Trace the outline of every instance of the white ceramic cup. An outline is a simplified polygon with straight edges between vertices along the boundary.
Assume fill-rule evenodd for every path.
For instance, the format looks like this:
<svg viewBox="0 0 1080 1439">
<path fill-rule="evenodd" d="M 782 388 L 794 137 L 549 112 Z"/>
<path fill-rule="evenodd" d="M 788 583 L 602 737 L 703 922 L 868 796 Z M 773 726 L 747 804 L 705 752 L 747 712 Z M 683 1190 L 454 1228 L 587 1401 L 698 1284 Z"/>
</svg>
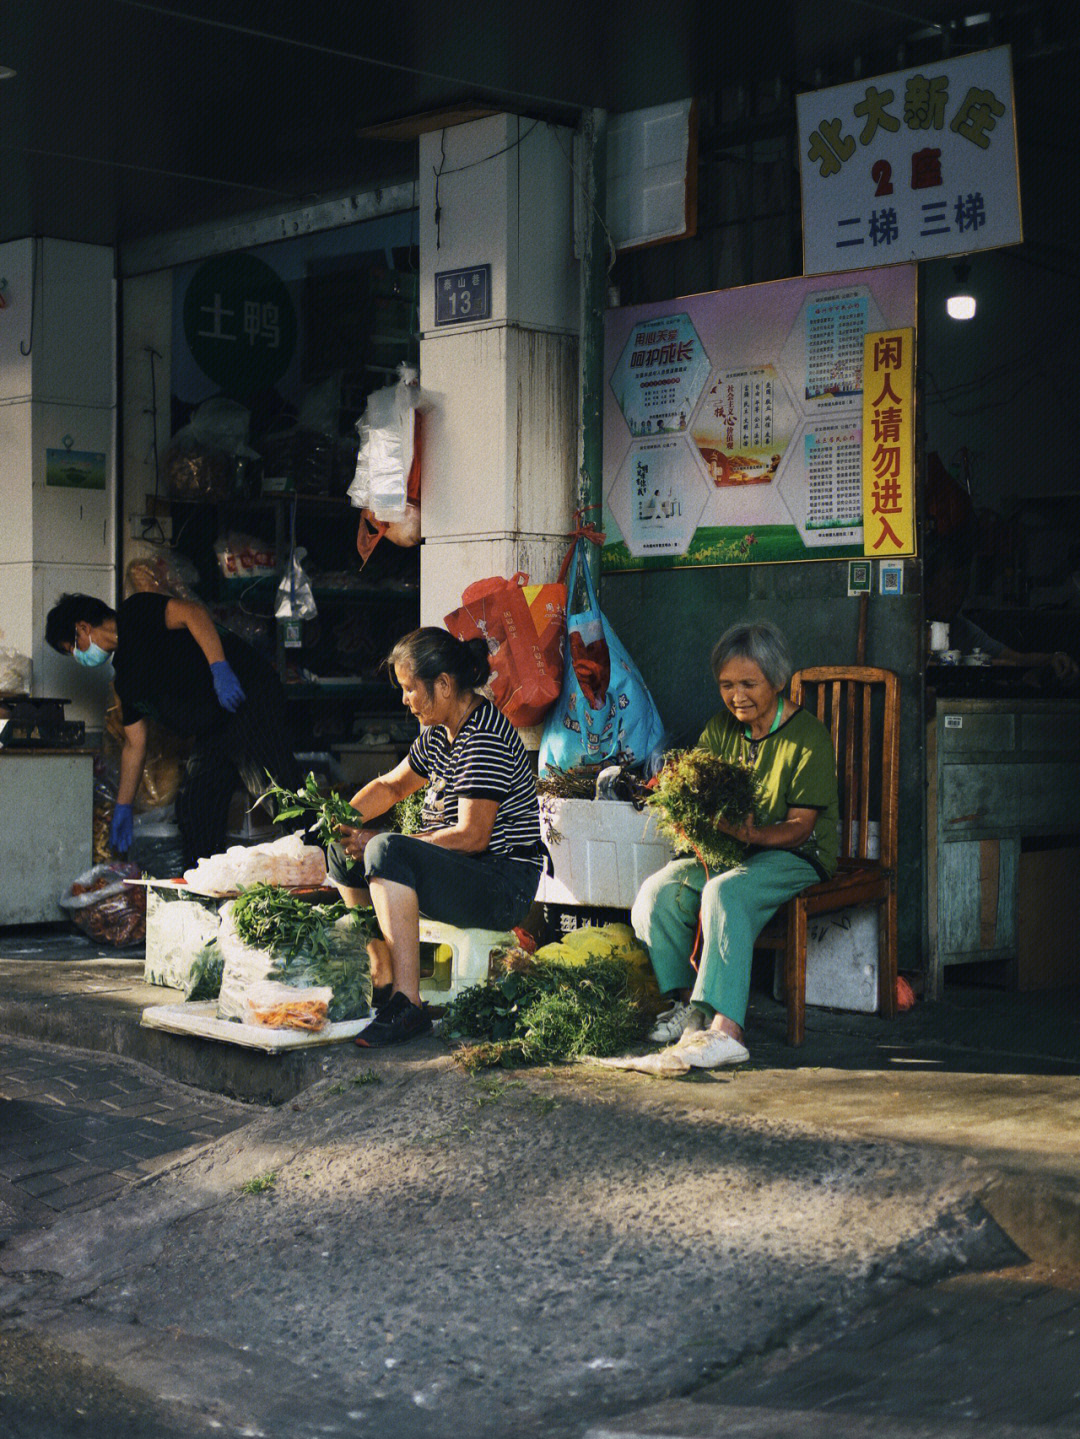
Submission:
<svg viewBox="0 0 1080 1439">
<path fill-rule="evenodd" d="M 930 650 L 936 653 L 949 650 L 949 623 L 940 621 L 930 621 Z"/>
</svg>

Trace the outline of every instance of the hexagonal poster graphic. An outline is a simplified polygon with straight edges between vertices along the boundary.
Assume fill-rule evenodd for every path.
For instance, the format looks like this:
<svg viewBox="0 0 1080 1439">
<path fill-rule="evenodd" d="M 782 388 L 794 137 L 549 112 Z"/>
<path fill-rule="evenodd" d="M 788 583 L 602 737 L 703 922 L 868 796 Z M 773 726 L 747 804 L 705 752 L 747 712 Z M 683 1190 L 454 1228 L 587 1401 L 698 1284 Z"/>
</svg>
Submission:
<svg viewBox="0 0 1080 1439">
<path fill-rule="evenodd" d="M 721 371 L 706 391 L 691 424 L 691 435 L 711 480 L 718 489 L 771 483 L 797 423 L 797 416 L 776 368 L 771 365 Z"/>
<path fill-rule="evenodd" d="M 710 362 L 694 326 L 686 313 L 661 318 L 643 320 L 634 327 L 611 376 L 611 389 L 632 436 L 639 438 L 685 431 L 709 374 Z"/>
<path fill-rule="evenodd" d="M 704 477 L 694 460 L 692 448 L 684 437 L 673 437 L 633 443 L 609 492 L 610 510 L 623 534 L 630 554 L 636 556 L 685 554 L 707 501 Z"/>
<path fill-rule="evenodd" d="M 863 342 L 866 332 L 888 328 L 868 285 L 851 285 L 806 296 L 780 352 L 780 366 L 804 414 L 859 406 L 863 383 Z"/>
<path fill-rule="evenodd" d="M 794 521 L 804 545 L 810 550 L 863 543 L 863 508 L 861 454 L 861 415 L 850 414 L 822 417 L 804 422 L 794 439 L 790 464 L 781 467 L 777 482 L 778 492 Z"/>
</svg>

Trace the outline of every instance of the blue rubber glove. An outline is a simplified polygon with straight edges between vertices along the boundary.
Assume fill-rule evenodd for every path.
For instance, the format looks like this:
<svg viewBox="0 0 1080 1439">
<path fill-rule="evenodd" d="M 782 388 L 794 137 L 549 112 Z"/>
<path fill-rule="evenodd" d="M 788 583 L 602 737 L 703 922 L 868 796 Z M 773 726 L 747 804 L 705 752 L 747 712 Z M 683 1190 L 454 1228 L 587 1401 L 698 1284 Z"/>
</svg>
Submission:
<svg viewBox="0 0 1080 1439">
<path fill-rule="evenodd" d="M 215 692 L 220 705 L 229 712 L 235 712 L 246 699 L 245 694 L 235 673 L 226 660 L 211 664 L 210 668 Z"/>
<path fill-rule="evenodd" d="M 110 828 L 110 844 L 117 853 L 124 854 L 130 850 L 133 839 L 133 807 L 128 804 L 116 804 Z"/>
</svg>

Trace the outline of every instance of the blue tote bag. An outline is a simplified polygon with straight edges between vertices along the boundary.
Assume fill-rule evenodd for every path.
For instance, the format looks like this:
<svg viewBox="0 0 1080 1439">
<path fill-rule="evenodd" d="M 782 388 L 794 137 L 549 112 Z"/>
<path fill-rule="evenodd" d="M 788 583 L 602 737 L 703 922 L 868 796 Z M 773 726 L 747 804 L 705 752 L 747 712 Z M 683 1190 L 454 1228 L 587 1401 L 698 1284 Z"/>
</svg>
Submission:
<svg viewBox="0 0 1080 1439">
<path fill-rule="evenodd" d="M 580 541 L 575 543 L 570 556 L 567 578 L 567 643 L 563 685 L 560 695 L 546 721 L 539 754 L 539 772 L 541 776 L 550 768 L 568 770 L 583 764 L 600 766 L 615 763 L 639 765 L 664 744 L 664 725 L 640 674 L 599 607 L 588 564 L 582 560 Z M 584 585 L 586 609 L 575 611 L 579 573 Z"/>
</svg>

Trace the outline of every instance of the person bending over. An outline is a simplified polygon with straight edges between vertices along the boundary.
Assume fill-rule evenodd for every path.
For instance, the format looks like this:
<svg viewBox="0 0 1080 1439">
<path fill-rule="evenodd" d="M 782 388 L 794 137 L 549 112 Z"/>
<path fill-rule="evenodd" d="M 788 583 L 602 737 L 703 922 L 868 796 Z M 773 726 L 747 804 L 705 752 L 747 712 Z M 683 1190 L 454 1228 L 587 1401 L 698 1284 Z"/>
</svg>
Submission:
<svg viewBox="0 0 1080 1439">
<path fill-rule="evenodd" d="M 284 690 L 271 665 L 237 636 L 217 629 L 209 612 L 200 603 L 142 591 L 124 600 L 116 612 L 95 596 L 65 594 L 47 615 L 45 638 L 53 649 L 92 669 L 111 661 L 124 732 L 117 799 L 109 840 L 119 854 L 130 850 L 133 834 L 133 804 L 145 763 L 148 718 L 194 741 L 176 799 L 176 819 L 182 842 L 185 868 L 226 848 L 229 804 L 241 784 L 253 795 L 265 791 L 267 771 L 281 786 L 296 788 L 296 767 L 286 728 Z"/>
</svg>

